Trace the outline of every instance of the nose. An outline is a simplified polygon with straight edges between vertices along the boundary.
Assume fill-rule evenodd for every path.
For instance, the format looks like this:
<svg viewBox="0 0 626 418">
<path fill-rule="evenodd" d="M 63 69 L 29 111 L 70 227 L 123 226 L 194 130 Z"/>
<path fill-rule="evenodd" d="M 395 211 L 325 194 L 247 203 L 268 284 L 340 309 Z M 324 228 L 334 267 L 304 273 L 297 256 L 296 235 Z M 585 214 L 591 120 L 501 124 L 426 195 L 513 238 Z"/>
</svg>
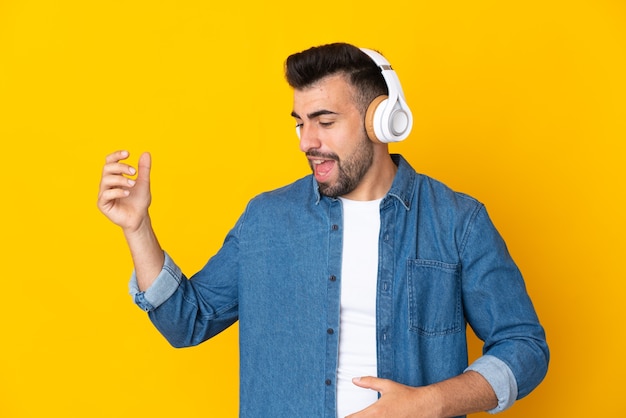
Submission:
<svg viewBox="0 0 626 418">
<path fill-rule="evenodd" d="M 312 149 L 318 149 L 321 145 L 317 131 L 315 128 L 314 124 L 307 123 L 301 125 L 298 129 L 298 135 L 300 140 L 299 144 L 301 151 L 306 153 Z"/>
</svg>

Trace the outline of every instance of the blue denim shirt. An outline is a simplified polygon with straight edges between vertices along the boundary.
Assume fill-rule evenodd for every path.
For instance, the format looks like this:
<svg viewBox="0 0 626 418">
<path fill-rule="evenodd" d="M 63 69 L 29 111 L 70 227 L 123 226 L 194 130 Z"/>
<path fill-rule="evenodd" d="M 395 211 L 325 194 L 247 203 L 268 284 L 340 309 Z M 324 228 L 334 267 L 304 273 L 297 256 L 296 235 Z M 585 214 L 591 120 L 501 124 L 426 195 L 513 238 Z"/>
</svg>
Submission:
<svg viewBox="0 0 626 418">
<path fill-rule="evenodd" d="M 140 293 L 133 277 L 130 287 L 136 303 L 149 313 L 150 320 L 174 347 L 184 347 L 201 343 L 239 320 L 240 362 L 240 417 L 335 417 L 336 379 L 338 356 L 342 237 L 342 205 L 340 200 L 319 195 L 314 177 L 308 176 L 280 189 L 259 195 L 251 201 L 215 256 L 188 281 L 168 255 L 161 273 L 149 290 Z M 470 196 L 454 192 L 437 181 L 416 173 L 400 155 L 392 156 L 399 167 L 391 188 L 380 204 L 380 229 L 376 319 L 378 376 L 413 386 L 427 385 L 463 373 L 468 367 L 466 328 L 467 323 L 484 343 L 484 354 L 468 368 L 483 374 L 495 390 L 500 404 L 492 412 L 503 410 L 532 390 L 545 376 L 549 357 L 544 331 L 538 320 L 521 275 L 482 205 Z"/>
</svg>

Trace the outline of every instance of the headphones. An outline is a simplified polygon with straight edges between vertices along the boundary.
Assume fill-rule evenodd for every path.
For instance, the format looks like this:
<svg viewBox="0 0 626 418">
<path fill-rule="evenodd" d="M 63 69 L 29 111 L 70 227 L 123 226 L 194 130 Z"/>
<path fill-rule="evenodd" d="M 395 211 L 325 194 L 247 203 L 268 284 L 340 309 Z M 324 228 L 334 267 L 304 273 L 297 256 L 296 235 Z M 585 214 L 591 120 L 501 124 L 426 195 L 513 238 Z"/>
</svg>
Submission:
<svg viewBox="0 0 626 418">
<path fill-rule="evenodd" d="M 369 49 L 361 48 L 361 51 L 370 57 L 380 69 L 388 89 L 388 96 L 382 95 L 377 97 L 371 102 L 366 111 L 365 120 L 365 126 L 368 137 L 373 141 L 384 143 L 399 142 L 405 139 L 410 133 L 413 123 L 412 114 L 405 100 L 402 88 L 397 75 L 389 63 L 382 55 L 375 51 Z M 300 127 L 296 126 L 296 132 L 299 139 L 300 137 Z"/>
<path fill-rule="evenodd" d="M 412 114 L 405 100 L 402 88 L 398 77 L 388 61 L 379 53 L 369 49 L 361 48 L 361 51 L 368 55 L 379 67 L 387 85 L 389 96 L 382 95 L 375 98 L 368 107 L 365 118 L 365 125 L 368 136 L 372 141 L 386 143 L 403 141 L 409 134 L 413 124 Z"/>
</svg>

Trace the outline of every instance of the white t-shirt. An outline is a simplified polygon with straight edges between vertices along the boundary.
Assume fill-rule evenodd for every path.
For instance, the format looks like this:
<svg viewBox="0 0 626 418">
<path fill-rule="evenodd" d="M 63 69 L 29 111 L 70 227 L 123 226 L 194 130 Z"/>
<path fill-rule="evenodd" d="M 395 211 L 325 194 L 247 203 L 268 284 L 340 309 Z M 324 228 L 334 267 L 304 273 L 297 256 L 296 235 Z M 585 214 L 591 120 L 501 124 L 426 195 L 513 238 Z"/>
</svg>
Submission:
<svg viewBox="0 0 626 418">
<path fill-rule="evenodd" d="M 378 271 L 378 246 L 380 226 L 380 199 L 372 201 L 355 201 L 342 198 L 344 226 L 341 283 L 341 299 L 337 393 L 337 417 L 343 417 L 361 410 L 378 400 L 378 393 L 373 390 L 361 388 L 352 383 L 352 377 L 377 376 L 376 321 L 376 291 Z"/>
</svg>

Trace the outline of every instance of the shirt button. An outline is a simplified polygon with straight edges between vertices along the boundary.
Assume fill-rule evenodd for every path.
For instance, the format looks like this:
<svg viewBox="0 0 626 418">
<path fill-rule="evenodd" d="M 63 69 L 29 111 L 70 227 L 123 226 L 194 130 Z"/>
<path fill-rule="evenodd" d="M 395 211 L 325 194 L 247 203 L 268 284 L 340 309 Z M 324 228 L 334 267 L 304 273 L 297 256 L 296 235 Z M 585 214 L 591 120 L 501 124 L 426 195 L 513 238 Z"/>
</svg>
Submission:
<svg viewBox="0 0 626 418">
<path fill-rule="evenodd" d="M 325 382 L 326 385 L 329 386 L 333 383 L 332 382 L 330 379 L 326 379 Z"/>
<path fill-rule="evenodd" d="M 328 328 L 327 331 L 328 334 L 330 335 L 334 334 L 334 330 L 332 328 Z"/>
<path fill-rule="evenodd" d="M 331 275 L 329 279 L 330 279 L 331 282 L 335 282 L 336 281 L 336 277 L 335 275 Z"/>
<path fill-rule="evenodd" d="M 339 226 L 337 224 L 333 224 L 332 226 L 332 230 L 335 231 L 339 229 Z"/>
</svg>

